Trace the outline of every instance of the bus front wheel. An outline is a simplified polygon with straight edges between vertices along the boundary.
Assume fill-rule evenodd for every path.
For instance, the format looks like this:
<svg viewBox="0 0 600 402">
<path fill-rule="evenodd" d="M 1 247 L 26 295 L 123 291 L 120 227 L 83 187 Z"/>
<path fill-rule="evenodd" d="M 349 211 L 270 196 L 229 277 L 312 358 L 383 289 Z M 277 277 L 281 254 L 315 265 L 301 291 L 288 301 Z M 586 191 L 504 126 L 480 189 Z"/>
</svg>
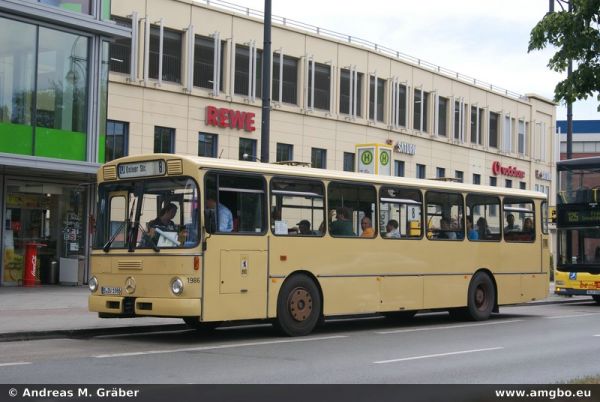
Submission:
<svg viewBox="0 0 600 402">
<path fill-rule="evenodd" d="M 495 288 L 492 280 L 489 275 L 483 272 L 478 272 L 472 279 L 468 291 L 468 301 L 466 311 L 468 318 L 475 321 L 480 321 L 488 319 L 494 309 L 495 297 Z"/>
<path fill-rule="evenodd" d="M 315 327 L 319 321 L 321 309 L 321 300 L 319 291 L 315 283 L 308 276 L 299 274 L 291 277 L 285 281 L 279 293 L 277 305 L 277 316 L 276 325 L 283 333 L 289 336 L 301 336 L 309 334 Z"/>
</svg>

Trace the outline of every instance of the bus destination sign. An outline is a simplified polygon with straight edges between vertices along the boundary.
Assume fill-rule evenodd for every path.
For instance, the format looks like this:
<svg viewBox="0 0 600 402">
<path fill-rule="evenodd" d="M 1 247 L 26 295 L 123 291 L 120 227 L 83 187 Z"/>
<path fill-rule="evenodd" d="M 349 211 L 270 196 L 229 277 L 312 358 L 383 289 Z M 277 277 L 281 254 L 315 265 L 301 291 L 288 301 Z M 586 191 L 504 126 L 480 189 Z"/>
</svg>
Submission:
<svg viewBox="0 0 600 402">
<path fill-rule="evenodd" d="M 131 163 L 121 164 L 118 165 L 118 170 L 119 178 L 134 178 L 138 177 L 159 176 L 165 175 L 166 169 L 165 162 L 162 160 L 156 160 L 150 161 Z"/>
<path fill-rule="evenodd" d="M 600 207 L 592 207 L 588 204 L 574 205 L 575 204 L 567 205 L 559 205 L 557 207 L 557 218 L 559 226 L 600 226 Z"/>
</svg>

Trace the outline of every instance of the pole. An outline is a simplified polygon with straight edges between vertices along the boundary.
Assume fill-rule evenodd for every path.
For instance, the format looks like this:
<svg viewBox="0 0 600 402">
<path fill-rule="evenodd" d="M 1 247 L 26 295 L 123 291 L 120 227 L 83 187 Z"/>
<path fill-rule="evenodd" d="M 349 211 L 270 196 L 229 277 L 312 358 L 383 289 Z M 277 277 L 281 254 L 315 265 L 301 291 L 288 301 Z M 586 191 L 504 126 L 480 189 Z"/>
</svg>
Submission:
<svg viewBox="0 0 600 402">
<path fill-rule="evenodd" d="M 572 153 L 573 131 L 573 112 L 572 103 L 569 99 L 567 102 L 567 159 L 572 159 Z M 572 59 L 569 59 L 568 63 L 567 78 L 571 77 L 573 66 Z M 573 12 L 573 0 L 568 3 L 569 14 Z"/>
<path fill-rule="evenodd" d="M 263 49 L 262 72 L 262 110 L 261 133 L 261 162 L 265 163 L 269 163 L 270 122 L 271 93 L 270 89 L 271 73 L 271 61 L 272 57 L 271 50 L 271 0 L 265 0 L 264 13 L 264 42 Z"/>
</svg>

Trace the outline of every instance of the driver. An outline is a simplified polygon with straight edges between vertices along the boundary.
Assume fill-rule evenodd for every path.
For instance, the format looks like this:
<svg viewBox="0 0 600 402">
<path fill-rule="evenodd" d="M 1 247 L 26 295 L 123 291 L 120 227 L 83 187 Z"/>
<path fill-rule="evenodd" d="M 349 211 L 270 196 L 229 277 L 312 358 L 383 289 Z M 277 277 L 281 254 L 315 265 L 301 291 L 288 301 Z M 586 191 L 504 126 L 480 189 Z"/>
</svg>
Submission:
<svg viewBox="0 0 600 402">
<path fill-rule="evenodd" d="M 177 231 L 176 226 L 172 219 L 174 218 L 176 214 L 178 209 L 176 205 L 171 202 L 161 209 L 158 217 L 148 223 L 148 236 L 153 243 L 157 245 L 160 235 L 155 229 L 157 228 L 163 231 L 168 232 L 173 232 Z"/>
</svg>

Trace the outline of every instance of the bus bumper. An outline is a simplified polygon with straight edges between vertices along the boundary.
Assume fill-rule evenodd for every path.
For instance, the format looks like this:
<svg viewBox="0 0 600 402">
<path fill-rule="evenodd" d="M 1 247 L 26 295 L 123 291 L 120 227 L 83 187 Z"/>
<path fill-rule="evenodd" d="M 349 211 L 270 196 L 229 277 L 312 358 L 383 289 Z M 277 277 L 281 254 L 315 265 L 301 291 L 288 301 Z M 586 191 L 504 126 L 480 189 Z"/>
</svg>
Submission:
<svg viewBox="0 0 600 402">
<path fill-rule="evenodd" d="M 600 295 L 600 290 L 581 289 L 577 289 L 560 287 L 556 287 L 554 293 L 558 295 L 569 296 L 587 296 Z"/>
<path fill-rule="evenodd" d="M 127 297 L 90 295 L 88 302 L 89 310 L 93 312 L 98 312 L 101 316 L 120 317 L 151 316 L 174 317 L 197 317 L 201 315 L 201 299 L 165 298 L 141 298 Z"/>
</svg>

